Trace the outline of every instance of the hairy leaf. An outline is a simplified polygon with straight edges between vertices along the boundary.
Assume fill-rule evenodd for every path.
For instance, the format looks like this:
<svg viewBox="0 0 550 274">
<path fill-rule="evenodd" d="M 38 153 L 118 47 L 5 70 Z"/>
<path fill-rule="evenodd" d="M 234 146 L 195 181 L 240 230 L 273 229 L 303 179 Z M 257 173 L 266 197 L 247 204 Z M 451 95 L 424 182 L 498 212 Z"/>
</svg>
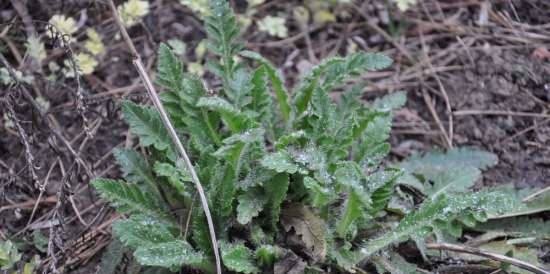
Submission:
<svg viewBox="0 0 550 274">
<path fill-rule="evenodd" d="M 139 263 L 143 265 L 164 267 L 169 268 L 174 271 L 181 267 L 183 265 L 194 267 L 201 269 L 209 269 L 212 271 L 213 265 L 207 266 L 204 262 L 204 256 L 199 252 L 195 251 L 189 243 L 181 240 L 175 240 L 173 241 L 160 243 L 149 245 L 143 245 L 137 248 L 134 254 Z"/>
<path fill-rule="evenodd" d="M 272 227 L 276 227 L 276 223 L 279 221 L 279 217 L 281 209 L 281 205 L 285 199 L 287 195 L 288 188 L 290 183 L 288 174 L 280 173 L 273 177 L 270 181 L 265 183 L 264 189 L 269 195 L 269 200 L 267 205 L 268 209 L 268 215 L 271 221 Z"/>
<path fill-rule="evenodd" d="M 113 180 L 100 178 L 92 180 L 92 184 L 103 198 L 111 202 L 120 212 L 131 212 L 144 213 L 163 219 L 170 219 L 163 209 L 163 207 L 157 199 L 150 193 L 142 192 L 137 185 L 132 185 L 122 181 Z"/>
<path fill-rule="evenodd" d="M 229 269 L 236 272 L 248 274 L 253 273 L 258 273 L 260 272 L 259 268 L 255 265 L 252 252 L 241 242 L 235 243 L 230 243 L 223 241 L 219 243 L 222 255 L 222 259 L 225 266 Z"/>
<path fill-rule="evenodd" d="M 251 190 L 239 195 L 237 199 L 239 203 L 237 207 L 237 220 L 239 223 L 244 225 L 248 223 L 255 217 L 260 213 L 264 206 L 267 202 L 268 198 L 264 196 L 262 192 Z"/>
<path fill-rule="evenodd" d="M 288 101 L 288 92 L 285 87 L 283 79 L 272 65 L 264 58 L 256 52 L 248 51 L 243 51 L 240 55 L 253 59 L 261 64 L 265 70 L 275 92 L 275 93 L 283 119 L 287 122 L 290 118 L 291 111 L 291 107 Z"/>
<path fill-rule="evenodd" d="M 173 241 L 177 238 L 174 234 L 174 227 L 155 218 L 139 214 L 135 214 L 131 218 L 123 220 L 118 220 L 113 223 L 113 232 L 119 239 L 123 243 L 127 246 L 135 249 L 141 246 Z"/>
<path fill-rule="evenodd" d="M 125 120 L 129 123 L 131 132 L 139 136 L 141 145 L 146 146 L 152 145 L 157 149 L 161 151 L 167 151 L 167 155 L 172 159 L 175 159 L 175 153 L 172 149 L 172 143 L 168 133 L 162 122 L 161 122 L 159 114 L 151 107 L 143 107 L 135 104 L 129 101 L 124 101 L 122 104 L 122 108 Z"/>
<path fill-rule="evenodd" d="M 133 150 L 125 149 L 116 149 L 112 152 L 123 173 L 126 179 L 133 182 L 140 183 L 145 183 L 150 191 L 154 193 L 160 197 L 159 191 L 149 165 L 145 157 Z"/>
<path fill-rule="evenodd" d="M 283 150 L 266 155 L 261 161 L 262 166 L 280 173 L 285 172 L 291 174 L 298 172 L 303 173 L 306 171 L 302 167 L 295 163 L 291 156 L 289 152 Z"/>
</svg>

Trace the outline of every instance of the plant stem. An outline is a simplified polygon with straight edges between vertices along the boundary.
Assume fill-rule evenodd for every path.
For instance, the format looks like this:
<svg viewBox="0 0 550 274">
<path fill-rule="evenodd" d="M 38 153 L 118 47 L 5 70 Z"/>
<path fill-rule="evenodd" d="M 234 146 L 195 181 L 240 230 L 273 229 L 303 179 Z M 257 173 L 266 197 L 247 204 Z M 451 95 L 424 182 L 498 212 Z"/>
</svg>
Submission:
<svg viewBox="0 0 550 274">
<path fill-rule="evenodd" d="M 108 0 L 116 23 L 127 45 L 130 49 L 133 59 L 133 64 L 135 67 L 148 92 L 149 96 L 160 115 L 162 121 L 165 127 L 167 128 L 171 138 L 175 145 L 181 157 L 182 157 L 194 183 L 200 198 L 202 206 L 206 216 L 216 262 L 216 274 L 222 274 L 220 257 L 217 242 L 216 236 L 212 219 L 207 200 L 202 186 L 191 161 L 188 156 L 184 147 L 179 139 L 176 131 L 169 119 L 152 83 L 146 71 L 139 55 L 121 20 L 113 0 Z"/>
</svg>

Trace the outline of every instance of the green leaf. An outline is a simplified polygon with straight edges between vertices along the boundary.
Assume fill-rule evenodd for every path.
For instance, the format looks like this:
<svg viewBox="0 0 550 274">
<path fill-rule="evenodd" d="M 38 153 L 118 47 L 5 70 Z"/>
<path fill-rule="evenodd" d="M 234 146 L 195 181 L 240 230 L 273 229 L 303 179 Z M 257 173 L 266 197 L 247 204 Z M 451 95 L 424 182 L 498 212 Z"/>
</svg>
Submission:
<svg viewBox="0 0 550 274">
<path fill-rule="evenodd" d="M 258 216 L 261 211 L 268 200 L 261 192 L 252 190 L 250 190 L 238 196 L 237 200 L 238 200 L 239 204 L 237 207 L 237 220 L 240 224 L 244 225 L 249 223 L 254 217 Z"/>
<path fill-rule="evenodd" d="M 158 85 L 163 87 L 173 92 L 179 92 L 183 90 L 183 66 L 181 62 L 173 53 L 169 46 L 163 43 L 161 43 L 159 47 L 158 55 L 156 81 L 155 81 Z"/>
<path fill-rule="evenodd" d="M 266 81 L 267 74 L 266 69 L 262 66 L 254 70 L 251 82 L 253 86 L 251 92 L 251 96 L 252 100 L 250 106 L 251 109 L 259 115 L 258 120 L 268 128 L 271 126 L 271 121 L 273 117 L 273 113 L 274 105 L 273 99 L 267 87 L 267 79 Z"/>
<path fill-rule="evenodd" d="M 298 172 L 303 173 L 306 171 L 296 163 L 293 160 L 290 153 L 285 150 L 281 150 L 264 156 L 261 161 L 262 166 L 269 169 L 273 170 L 279 173 L 285 172 L 291 174 Z"/>
<path fill-rule="evenodd" d="M 499 191 L 503 193 L 510 198 L 513 204 L 510 205 L 510 210 L 502 212 L 489 212 L 489 219 L 496 219 L 520 216 L 533 214 L 541 212 L 550 211 L 550 193 L 546 193 L 541 195 L 535 199 L 531 201 L 527 202 L 520 202 L 526 197 L 533 193 L 537 192 L 536 188 L 535 190 L 527 188 L 521 189 L 516 189 L 511 186 L 503 186 L 494 190 Z"/>
<path fill-rule="evenodd" d="M 454 193 L 467 191 L 471 187 L 481 178 L 481 174 L 480 170 L 474 167 L 468 166 L 467 167 L 451 168 L 443 171 L 437 174 L 432 178 L 433 184 L 425 188 L 425 192 L 433 199 L 440 195 L 444 193 Z"/>
<path fill-rule="evenodd" d="M 155 218 L 140 214 L 135 214 L 131 218 L 123 220 L 118 220 L 113 223 L 113 231 L 120 241 L 133 249 L 143 246 L 159 243 L 170 242 L 176 239 L 173 231 L 178 229 L 170 225 Z"/>
<path fill-rule="evenodd" d="M 259 261 L 260 265 L 265 266 L 272 266 L 274 263 L 278 258 L 278 252 L 277 247 L 275 247 L 271 245 L 262 245 L 256 249 L 255 254 L 256 259 Z"/>
<path fill-rule="evenodd" d="M 18 251 L 16 247 L 10 240 L 5 241 L 1 240 L 3 241 L 0 241 L 0 269 L 4 270 L 8 270 L 10 269 L 21 260 L 21 256 L 22 256 Z"/>
<path fill-rule="evenodd" d="M 335 191 L 327 187 L 322 186 L 318 181 L 310 177 L 304 177 L 303 181 L 305 188 L 309 190 L 309 193 L 312 200 L 312 205 L 317 208 L 321 209 L 326 206 L 335 201 L 338 197 L 335 192 Z"/>
<path fill-rule="evenodd" d="M 175 161 L 175 153 L 172 149 L 172 142 L 166 129 L 160 119 L 158 112 L 150 107 L 145 107 L 137 105 L 129 101 L 124 101 L 122 104 L 122 109 L 124 116 L 124 118 L 130 126 L 130 131 L 134 134 L 138 135 L 142 146 L 148 146 L 153 145 L 157 150 L 166 151 L 169 158 Z"/>
<path fill-rule="evenodd" d="M 239 175 L 244 161 L 246 161 L 246 157 L 249 153 L 251 149 L 251 145 L 255 143 L 261 143 L 263 140 L 264 130 L 259 128 L 247 130 L 243 133 L 239 134 L 235 134 L 223 140 L 224 146 L 220 147 L 213 155 L 224 159 L 234 168 L 235 174 Z"/>
<path fill-rule="evenodd" d="M 281 209 L 281 205 L 287 196 L 287 192 L 290 184 L 288 174 L 283 173 L 279 173 L 273 177 L 270 181 L 266 182 L 264 186 L 265 192 L 268 193 L 269 200 L 267 204 L 267 210 L 268 214 L 272 227 L 276 227 L 277 222 L 279 221 L 279 217 Z"/>
<path fill-rule="evenodd" d="M 367 53 L 361 52 L 344 57 L 334 57 L 323 60 L 320 64 L 315 67 L 303 78 L 295 91 L 294 104 L 296 105 L 297 115 L 305 111 L 315 89 L 320 88 L 323 92 L 328 93 L 335 87 L 343 83 L 344 80 L 350 77 L 360 76 L 362 72 L 379 70 L 387 67 L 391 65 L 392 61 L 391 59 L 383 55 L 375 53 Z M 324 81 L 321 80 L 324 75 Z"/>
<path fill-rule="evenodd" d="M 113 152 L 115 158 L 121 169 L 126 180 L 138 183 L 145 183 L 150 191 L 160 197 L 160 193 L 157 186 L 156 181 L 151 172 L 151 169 L 145 157 L 141 154 L 133 150 L 127 149 L 120 149 L 116 148 Z"/>
<path fill-rule="evenodd" d="M 407 95 L 404 91 L 400 91 L 398 92 L 394 92 L 376 100 L 375 101 L 372 105 L 372 107 L 380 111 L 387 111 L 396 110 L 402 108 L 405 104 L 407 99 Z"/>
<path fill-rule="evenodd" d="M 481 212 L 506 212 L 514 208 L 514 198 L 501 191 L 478 191 L 478 192 L 466 195 L 462 193 L 447 195 L 443 194 L 433 199 L 426 199 L 418 210 L 411 212 L 403 218 L 395 229 L 377 238 L 371 240 L 361 249 L 365 256 L 369 256 L 378 251 L 392 244 L 404 241 L 410 238 L 421 243 L 425 237 L 435 229 L 448 229 L 450 223 L 458 218 L 465 216 L 474 212 L 480 213 Z"/>
<path fill-rule="evenodd" d="M 235 67 L 234 56 L 240 52 L 244 45 L 235 41 L 239 33 L 239 28 L 235 16 L 226 0 L 209 0 L 210 12 L 205 21 L 205 30 L 207 31 L 209 40 L 207 46 L 208 49 L 215 54 L 220 56 L 221 60 L 219 64 L 221 68 L 217 75 L 222 78 L 226 90 L 230 90 L 230 82 L 233 78 L 233 74 Z"/>
<path fill-rule="evenodd" d="M 334 248 L 331 252 L 331 256 L 336 262 L 338 266 L 351 273 L 355 272 L 356 266 L 362 258 L 360 252 L 351 250 L 352 246 L 347 240 L 342 246 L 338 248 Z"/>
<path fill-rule="evenodd" d="M 92 181 L 92 184 L 99 193 L 101 197 L 114 204 L 115 207 L 121 212 L 134 212 L 143 213 L 163 219 L 170 219 L 164 210 L 164 208 L 156 198 L 150 193 L 141 191 L 137 185 L 129 184 L 123 181 L 98 178 Z"/>
<path fill-rule="evenodd" d="M 196 107 L 203 107 L 218 112 L 227 126 L 231 131 L 236 133 L 240 132 L 244 129 L 247 119 L 247 117 L 236 108 L 225 100 L 219 97 L 203 97 L 198 100 Z"/>
<path fill-rule="evenodd" d="M 217 173 L 211 180 L 212 187 L 207 191 L 210 196 L 210 201 L 212 208 L 217 208 L 214 212 L 218 225 L 222 226 L 233 214 L 233 203 L 237 189 L 236 186 L 236 175 L 230 165 L 226 165 L 224 166 L 219 166 Z"/>
<path fill-rule="evenodd" d="M 259 273 L 260 269 L 256 265 L 253 259 L 252 251 L 247 248 L 242 242 L 232 243 L 221 241 L 220 243 L 220 247 L 222 255 L 222 260 L 224 264 L 229 270 L 241 273 L 247 273 L 245 274 L 255 273 Z"/>
<path fill-rule="evenodd" d="M 191 177 L 189 171 L 184 167 L 182 163 L 178 161 L 177 163 L 181 163 L 178 168 L 172 165 L 172 164 L 160 162 L 155 162 L 153 169 L 158 176 L 162 177 L 166 177 L 171 186 L 178 191 L 179 194 L 185 196 L 186 194 L 184 182 L 192 182 Z"/>
<path fill-rule="evenodd" d="M 208 113 L 207 109 L 201 108 L 196 106 L 197 101 L 202 97 L 206 95 L 206 91 L 201 79 L 193 75 L 186 74 L 182 76 L 181 84 L 179 82 L 171 84 L 176 88 L 168 92 L 161 93 L 160 96 L 164 106 L 166 109 L 171 120 L 179 131 L 189 134 L 193 142 L 200 145 L 200 147 L 203 151 L 213 144 L 221 144 L 220 138 L 216 130 L 220 118 L 214 113 Z"/>
<path fill-rule="evenodd" d="M 406 184 L 416 188 L 421 187 L 420 191 L 422 191 L 426 194 L 434 197 L 446 191 L 457 193 L 458 192 L 465 191 L 475 183 L 481 177 L 481 171 L 496 164 L 497 158 L 495 155 L 490 153 L 466 148 L 457 148 L 447 151 L 446 153 L 438 151 L 429 153 L 421 157 L 417 155 L 413 155 L 406 161 L 398 164 L 397 167 L 405 170 L 405 175 L 399 179 L 399 184 Z"/>
<path fill-rule="evenodd" d="M 396 181 L 402 174 L 400 171 L 388 169 L 389 170 L 381 171 L 377 172 L 371 175 L 368 180 L 369 187 L 372 191 L 371 200 L 372 198 L 372 203 L 368 206 L 368 210 L 371 216 L 376 216 L 381 210 L 385 208 L 387 204 L 393 195 Z"/>
<path fill-rule="evenodd" d="M 270 62 L 257 53 L 250 51 L 244 51 L 240 54 L 245 57 L 250 58 L 260 63 L 266 71 L 267 75 L 271 82 L 277 99 L 282 116 L 285 121 L 289 121 L 291 112 L 291 107 L 288 101 L 288 92 L 284 86 L 284 82 L 282 77 L 270 63 Z"/>
<path fill-rule="evenodd" d="M 33 244 L 36 249 L 43 253 L 47 253 L 47 249 L 49 240 L 49 237 L 45 235 L 40 230 L 36 229 L 38 230 L 34 230 L 32 234 L 33 238 Z"/>
<path fill-rule="evenodd" d="M 357 192 L 351 189 L 348 194 L 345 204 L 343 213 L 338 225 L 336 229 L 336 233 L 337 233 L 339 237 L 343 238 L 347 235 L 350 225 L 357 219 L 362 216 L 363 212 L 363 208 L 361 198 Z"/>
<path fill-rule="evenodd" d="M 150 245 L 139 246 L 134 253 L 134 256 L 140 264 L 150 266 L 157 266 L 169 268 L 173 271 L 177 270 L 183 265 L 200 268 L 204 268 L 204 256 L 199 252 L 195 251 L 189 243 L 181 240 L 176 240 L 168 242 L 158 243 Z M 212 269 L 212 264 L 207 268 Z"/>
</svg>

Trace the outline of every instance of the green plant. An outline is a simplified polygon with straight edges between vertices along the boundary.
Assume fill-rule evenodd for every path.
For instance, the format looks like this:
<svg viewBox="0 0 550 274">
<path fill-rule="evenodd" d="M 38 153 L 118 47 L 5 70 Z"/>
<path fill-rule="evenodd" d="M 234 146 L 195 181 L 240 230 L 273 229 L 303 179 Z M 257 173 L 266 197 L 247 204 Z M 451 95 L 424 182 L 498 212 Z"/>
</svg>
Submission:
<svg viewBox="0 0 550 274">
<path fill-rule="evenodd" d="M 209 35 L 208 49 L 220 58 L 208 61 L 208 70 L 222 80 L 221 86 L 210 93 L 200 78 L 182 72 L 183 65 L 167 45 L 161 45 L 158 53 L 157 84 L 165 89 L 161 97 L 171 119 L 186 144 L 208 198 L 220 244 L 223 263 L 228 270 L 244 273 L 258 273 L 276 263 L 288 248 L 280 236 L 295 234 L 304 243 L 300 254 L 307 254 L 312 266 L 332 265 L 343 271 L 354 272 L 359 261 L 374 257 L 381 251 L 408 239 L 414 240 L 422 251 L 424 241 L 433 237 L 460 236 L 463 227 L 487 220 L 489 214 L 500 213 L 515 205 L 511 196 L 500 190 L 471 193 L 468 188 L 479 178 L 480 170 L 495 163 L 496 158 L 490 154 L 463 149 L 429 155 L 390 167 L 384 167 L 382 160 L 390 151 L 388 139 L 391 128 L 392 111 L 405 104 L 406 96 L 403 92 L 394 93 L 366 105 L 360 99 L 363 83 L 348 86 L 347 82 L 365 72 L 383 69 L 391 65 L 391 59 L 380 54 L 359 52 L 345 57 L 336 57 L 325 60 L 311 70 L 289 94 L 278 71 L 265 59 L 255 52 L 243 51 L 243 45 L 237 41 L 239 30 L 235 17 L 225 0 L 211 0 L 205 27 Z M 119 148 L 114 154 L 127 180 L 95 179 L 93 184 L 100 194 L 129 218 L 113 223 L 113 232 L 122 243 L 133 250 L 135 258 L 143 265 L 168 268 L 175 271 L 183 266 L 213 273 L 213 255 L 205 218 L 200 207 L 188 172 L 177 158 L 168 134 L 154 109 L 125 101 L 122 105 L 124 117 L 148 154 Z M 419 206 L 402 188 L 403 184 L 417 188 L 423 195 Z M 252 60 L 258 65 L 251 71 L 236 56 Z M 335 89 L 344 89 L 336 103 L 328 94 Z M 396 254 L 391 257 L 402 264 L 407 263 Z"/>
<path fill-rule="evenodd" d="M 21 260 L 21 255 L 18 251 L 16 246 L 9 240 L 5 241 L 0 241 L 0 269 L 4 270 L 8 270 L 10 269 Z"/>
</svg>

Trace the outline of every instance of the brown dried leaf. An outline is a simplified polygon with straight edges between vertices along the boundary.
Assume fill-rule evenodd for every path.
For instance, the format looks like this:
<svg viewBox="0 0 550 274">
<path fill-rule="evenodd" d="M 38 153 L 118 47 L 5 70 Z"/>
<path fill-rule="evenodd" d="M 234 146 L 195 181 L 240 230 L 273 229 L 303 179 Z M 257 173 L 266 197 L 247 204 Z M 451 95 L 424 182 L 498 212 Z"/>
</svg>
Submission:
<svg viewBox="0 0 550 274">
<path fill-rule="evenodd" d="M 305 245 L 306 248 L 311 251 L 314 259 L 318 260 L 322 260 L 325 258 L 327 251 L 327 244 L 324 235 L 325 225 L 324 221 L 307 207 L 301 204 L 291 204 L 284 208 L 281 215 L 281 222 L 288 233 L 293 227 L 296 233 L 296 234 L 300 236 Z"/>
</svg>

